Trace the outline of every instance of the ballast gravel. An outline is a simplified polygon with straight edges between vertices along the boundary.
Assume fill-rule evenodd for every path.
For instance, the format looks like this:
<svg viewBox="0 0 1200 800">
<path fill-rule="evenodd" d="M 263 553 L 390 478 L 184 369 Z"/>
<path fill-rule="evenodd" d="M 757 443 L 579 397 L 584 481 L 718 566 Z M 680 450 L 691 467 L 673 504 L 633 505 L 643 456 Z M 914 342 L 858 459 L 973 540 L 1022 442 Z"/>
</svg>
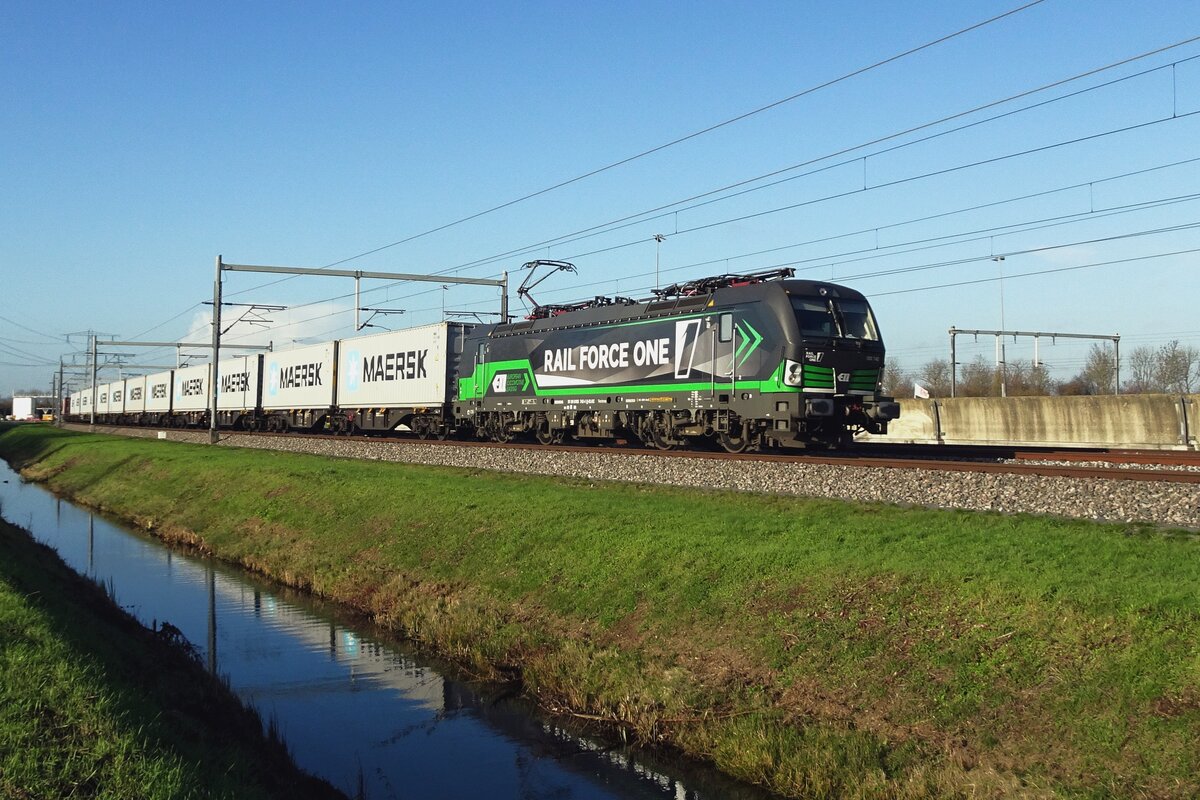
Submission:
<svg viewBox="0 0 1200 800">
<path fill-rule="evenodd" d="M 1200 530 L 1200 484 L 1074 478 L 1008 474 L 734 460 L 702 457 L 666 458 L 650 453 L 602 451 L 591 453 L 550 451 L 537 448 L 498 448 L 393 440 L 369 441 L 221 433 L 220 445 L 299 452 L 317 455 L 580 478 L 585 479 L 778 494 L 942 508 L 1049 515 L 1109 522 L 1149 523 Z M 208 431 L 169 431 L 161 437 L 174 441 L 208 442 Z M 154 438 L 161 434 L 154 430 L 96 428 L 105 432 Z"/>
</svg>

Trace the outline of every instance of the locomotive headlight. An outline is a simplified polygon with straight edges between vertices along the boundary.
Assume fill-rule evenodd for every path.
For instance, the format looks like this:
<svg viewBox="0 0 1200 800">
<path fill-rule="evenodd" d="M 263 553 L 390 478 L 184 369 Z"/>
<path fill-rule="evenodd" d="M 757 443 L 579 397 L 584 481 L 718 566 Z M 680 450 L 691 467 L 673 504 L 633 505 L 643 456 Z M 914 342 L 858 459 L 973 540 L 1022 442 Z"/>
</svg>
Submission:
<svg viewBox="0 0 1200 800">
<path fill-rule="evenodd" d="M 803 381 L 803 364 L 786 359 L 783 374 L 783 379 L 785 384 L 791 386 L 801 386 Z"/>
</svg>

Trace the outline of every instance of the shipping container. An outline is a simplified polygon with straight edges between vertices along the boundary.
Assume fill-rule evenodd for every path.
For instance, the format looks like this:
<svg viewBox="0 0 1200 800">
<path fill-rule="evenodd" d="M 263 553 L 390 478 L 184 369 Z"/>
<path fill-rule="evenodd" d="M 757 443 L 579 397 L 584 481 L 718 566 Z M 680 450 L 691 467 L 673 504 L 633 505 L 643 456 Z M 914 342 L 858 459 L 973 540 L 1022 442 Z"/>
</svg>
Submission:
<svg viewBox="0 0 1200 800">
<path fill-rule="evenodd" d="M 97 388 L 96 401 L 96 406 L 95 411 L 98 418 L 106 417 L 108 410 L 108 401 L 110 384 L 106 383 L 101 385 Z"/>
<path fill-rule="evenodd" d="M 254 354 L 223 360 L 219 363 L 218 370 L 219 393 L 218 398 L 218 409 L 220 413 L 218 421 L 219 426 L 244 427 L 249 421 L 257 418 L 257 412 L 260 405 L 262 355 Z"/>
<path fill-rule="evenodd" d="M 263 356 L 264 370 L 262 408 L 270 410 L 326 410 L 334 405 L 335 375 L 335 342 L 327 342 L 322 344 L 285 351 L 268 353 Z"/>
<path fill-rule="evenodd" d="M 211 399 L 211 392 L 209 386 L 209 377 L 210 367 L 208 364 L 182 368 L 175 370 L 174 381 L 174 397 L 172 411 L 176 414 L 188 414 L 194 423 L 197 412 L 207 412 Z"/>
<path fill-rule="evenodd" d="M 13 397 L 13 417 L 18 420 L 22 420 L 31 419 L 34 415 L 34 397 Z"/>
<path fill-rule="evenodd" d="M 462 352 L 464 333 L 470 327 L 460 323 L 442 322 L 432 325 L 341 340 L 339 344 L 338 403 L 342 408 L 378 408 L 428 406 L 446 403 L 450 398 L 447 387 L 453 382 L 457 367 L 457 358 Z"/>
<path fill-rule="evenodd" d="M 136 419 L 141 417 L 145 410 L 146 376 L 140 376 L 126 379 L 124 397 L 124 415 Z"/>
<path fill-rule="evenodd" d="M 145 393 L 146 397 L 144 411 L 148 416 L 153 417 L 169 414 L 172 409 L 172 380 L 174 371 L 168 371 L 147 375 L 145 381 Z"/>
<path fill-rule="evenodd" d="M 123 415 L 125 406 L 125 380 L 119 380 L 109 384 L 109 392 L 107 413 L 110 421 L 116 421 L 115 418 Z"/>
<path fill-rule="evenodd" d="M 448 404 L 454 395 L 458 369 L 466 335 L 474 326 L 455 322 L 443 322 L 421 327 L 341 340 L 338 344 L 338 411 L 326 426 L 338 432 L 401 430 L 414 432 L 420 437 L 448 435 L 453 430 Z"/>
</svg>

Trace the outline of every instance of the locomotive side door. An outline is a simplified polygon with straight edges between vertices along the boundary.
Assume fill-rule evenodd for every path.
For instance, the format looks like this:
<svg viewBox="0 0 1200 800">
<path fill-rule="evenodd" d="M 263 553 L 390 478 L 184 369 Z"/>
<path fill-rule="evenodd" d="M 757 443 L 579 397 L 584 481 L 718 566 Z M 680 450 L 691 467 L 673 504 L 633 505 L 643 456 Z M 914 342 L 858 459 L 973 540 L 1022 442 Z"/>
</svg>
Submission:
<svg viewBox="0 0 1200 800">
<path fill-rule="evenodd" d="M 725 391 L 724 379 L 718 382 L 717 374 L 719 361 L 728 353 L 729 367 L 727 373 L 722 375 L 722 378 L 728 377 L 728 392 L 732 396 L 736 389 L 736 332 L 733 312 L 722 312 L 718 317 L 713 345 L 711 377 L 712 387 L 712 395 L 716 397 L 718 390 Z"/>
</svg>

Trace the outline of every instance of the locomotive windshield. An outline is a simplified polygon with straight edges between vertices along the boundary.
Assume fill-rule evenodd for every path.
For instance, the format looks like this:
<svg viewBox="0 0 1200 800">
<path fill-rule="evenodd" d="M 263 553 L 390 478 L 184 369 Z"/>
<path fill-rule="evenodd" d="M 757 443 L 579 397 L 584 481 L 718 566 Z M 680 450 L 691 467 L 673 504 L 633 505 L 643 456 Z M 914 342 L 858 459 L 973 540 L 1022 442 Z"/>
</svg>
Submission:
<svg viewBox="0 0 1200 800">
<path fill-rule="evenodd" d="M 877 341 L 879 336 L 869 305 L 862 300 L 791 296 L 791 301 L 802 336 L 831 338 L 836 337 Z"/>
</svg>

